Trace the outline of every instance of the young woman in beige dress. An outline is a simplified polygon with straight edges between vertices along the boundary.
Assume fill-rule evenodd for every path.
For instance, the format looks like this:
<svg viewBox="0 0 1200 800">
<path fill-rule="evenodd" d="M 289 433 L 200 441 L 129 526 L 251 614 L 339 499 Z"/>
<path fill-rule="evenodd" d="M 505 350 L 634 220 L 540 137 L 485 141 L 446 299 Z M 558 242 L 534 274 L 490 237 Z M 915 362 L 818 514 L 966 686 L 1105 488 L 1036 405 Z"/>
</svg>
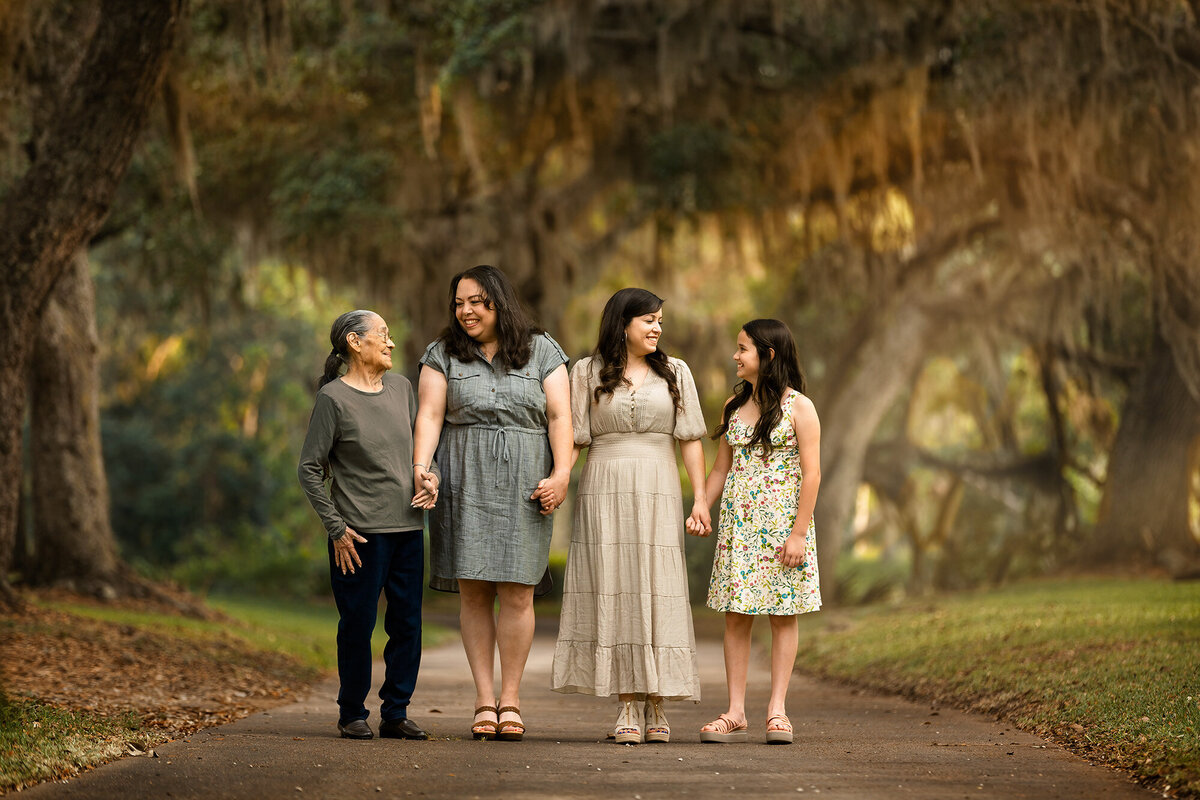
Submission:
<svg viewBox="0 0 1200 800">
<path fill-rule="evenodd" d="M 657 346 L 662 332 L 662 300 L 644 289 L 628 288 L 615 293 L 603 311 L 598 344 L 592 356 L 579 361 L 571 371 L 571 404 L 576 456 L 586 446 L 589 450 L 578 488 L 552 679 L 554 691 L 619 697 L 618 717 L 612 733 L 618 743 L 669 742 L 670 728 L 662 708 L 663 700 L 700 699 L 700 693 L 684 551 L 685 522 L 676 454 L 677 441 L 695 498 L 685 530 L 700 536 L 712 531 L 704 485 L 705 460 L 700 440 L 707 432 L 693 378 L 685 362 L 668 356 Z"/>
</svg>

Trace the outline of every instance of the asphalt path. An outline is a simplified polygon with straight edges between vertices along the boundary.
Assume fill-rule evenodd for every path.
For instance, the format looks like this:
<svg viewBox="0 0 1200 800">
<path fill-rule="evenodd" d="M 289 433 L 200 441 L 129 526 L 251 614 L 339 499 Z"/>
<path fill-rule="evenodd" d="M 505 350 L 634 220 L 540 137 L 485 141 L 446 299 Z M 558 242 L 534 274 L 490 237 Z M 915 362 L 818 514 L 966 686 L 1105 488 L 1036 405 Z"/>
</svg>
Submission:
<svg viewBox="0 0 1200 800">
<path fill-rule="evenodd" d="M 410 716 L 432 733 L 429 741 L 339 739 L 336 727 L 336 678 L 319 683 L 305 700 L 163 745 L 149 755 L 127 757 L 64 782 L 45 783 L 20 793 L 25 798 L 139 799 L 143 798 L 271 800 L 275 798 L 559 798 L 793 797 L 848 798 L 1001 798 L 1143 800 L 1156 795 L 1115 770 L 1095 766 L 1040 739 L 990 719 L 795 676 L 787 705 L 795 730 L 794 745 L 765 745 L 765 707 L 769 683 L 764 654 L 757 654 L 749 683 L 750 742 L 742 744 L 701 744 L 698 728 L 724 709 L 725 695 L 721 643 L 703 639 L 698 646 L 704 701 L 667 704 L 673 739 L 669 744 L 616 745 L 604 738 L 616 715 L 616 700 L 552 693 L 548 688 L 554 637 L 538 633 L 523 684 L 522 705 L 528 732 L 522 743 L 471 740 L 472 691 L 465 657 L 458 641 L 426 652 Z M 371 724 L 378 723 L 378 698 L 371 698 Z"/>
</svg>

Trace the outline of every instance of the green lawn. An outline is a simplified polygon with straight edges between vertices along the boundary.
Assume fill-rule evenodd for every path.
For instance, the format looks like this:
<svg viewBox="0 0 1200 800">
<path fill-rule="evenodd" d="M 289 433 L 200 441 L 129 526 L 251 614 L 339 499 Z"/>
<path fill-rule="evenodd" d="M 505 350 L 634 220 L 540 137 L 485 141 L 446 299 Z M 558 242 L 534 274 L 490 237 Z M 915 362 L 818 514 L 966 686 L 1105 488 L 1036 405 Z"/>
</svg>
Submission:
<svg viewBox="0 0 1200 800">
<path fill-rule="evenodd" d="M 234 634 L 255 648 L 288 654 L 317 669 L 331 670 L 336 668 L 336 635 L 338 615 L 332 599 L 313 601 L 285 601 L 259 598 L 214 596 L 207 599 L 208 605 L 228 615 L 234 624 L 141 612 L 106 606 L 73 604 L 51 604 L 54 608 L 87 617 L 144 628 L 177 636 L 205 638 L 220 633 Z M 425 623 L 423 627 L 423 647 L 433 647 L 453 636 L 454 632 L 441 626 Z M 381 613 L 373 640 L 373 651 L 381 655 L 385 639 Z"/>
<path fill-rule="evenodd" d="M 202 620 L 103 605 L 53 602 L 44 605 L 61 612 L 139 631 L 156 641 L 188 643 L 188 651 L 198 651 L 210 658 L 287 664 L 285 680 L 301 687 L 320 672 L 336 668 L 335 640 L 338 615 L 331 601 L 308 603 L 239 598 L 209 598 L 209 605 L 225 613 L 227 620 Z M 75 774 L 78 770 L 109 761 L 128 752 L 144 750 L 163 740 L 163 733 L 134 713 L 114 715 L 52 706 L 32 695 L 0 695 L 0 793 L 41 781 Z M 103 637 L 107 628 L 78 631 L 79 624 L 58 616 L 54 622 L 38 622 L 18 617 L 0 619 L 0 639 L 18 630 L 51 640 L 74 640 L 80 636 Z M 422 632 L 425 646 L 435 646 L 455 636 L 450 629 L 426 623 Z M 377 628 L 374 650 L 381 654 L 384 636 L 381 621 Z M 268 654 L 286 654 L 297 661 L 283 660 Z"/>
<path fill-rule="evenodd" d="M 136 748 L 146 749 L 154 735 L 145 730 L 135 714 L 127 714 L 114 718 L 86 712 L 73 712 L 41 704 L 29 699 L 9 699 L 0 694 L 0 793 L 44 780 L 73 774 L 79 768 L 112 760 Z"/>
<path fill-rule="evenodd" d="M 1184 796 L 1200 796 L 1200 584 L 1144 580 L 1091 579 L 1023 584 L 985 593 L 951 595 L 899 605 L 829 612 L 802 618 L 798 666 L 804 671 L 865 686 L 997 715 L 1022 727 L 1054 739 L 1085 756 L 1134 772 L 1160 789 L 1169 786 Z"/>
</svg>

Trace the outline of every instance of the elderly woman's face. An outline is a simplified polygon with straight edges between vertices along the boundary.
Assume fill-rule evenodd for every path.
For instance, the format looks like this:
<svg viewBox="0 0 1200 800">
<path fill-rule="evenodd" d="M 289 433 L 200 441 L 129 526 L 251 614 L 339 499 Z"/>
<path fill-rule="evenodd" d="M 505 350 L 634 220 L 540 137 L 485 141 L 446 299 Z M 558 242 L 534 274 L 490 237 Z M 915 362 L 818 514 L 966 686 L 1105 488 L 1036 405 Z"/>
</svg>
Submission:
<svg viewBox="0 0 1200 800">
<path fill-rule="evenodd" d="M 361 334 L 351 333 L 348 338 L 352 347 L 363 364 L 369 368 L 387 370 L 392 369 L 392 358 L 391 353 L 395 346 L 386 323 L 381 317 L 375 317 L 368 330 Z"/>
<path fill-rule="evenodd" d="M 455 296 L 455 315 L 456 319 L 465 332 L 477 342 L 483 344 L 493 342 L 496 337 L 497 314 L 494 308 L 489 307 L 482 288 L 478 282 L 469 278 L 463 278 L 458 283 Z"/>
</svg>

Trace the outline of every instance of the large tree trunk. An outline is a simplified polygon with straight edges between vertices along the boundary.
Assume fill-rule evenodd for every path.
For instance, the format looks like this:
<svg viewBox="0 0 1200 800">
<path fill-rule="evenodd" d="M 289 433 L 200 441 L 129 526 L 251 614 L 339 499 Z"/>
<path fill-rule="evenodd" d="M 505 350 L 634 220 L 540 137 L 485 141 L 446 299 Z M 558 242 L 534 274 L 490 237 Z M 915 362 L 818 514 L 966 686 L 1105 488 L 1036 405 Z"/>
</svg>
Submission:
<svg viewBox="0 0 1200 800">
<path fill-rule="evenodd" d="M 1157 336 L 1145 366 L 1133 382 L 1121 413 L 1121 423 L 1110 457 L 1100 518 L 1091 547 L 1083 560 L 1094 566 L 1131 566 L 1159 564 L 1178 577 L 1200 569 L 1200 546 L 1189 526 L 1188 505 L 1192 466 L 1191 453 L 1200 434 L 1200 405 L 1190 394 L 1167 344 Z"/>
<path fill-rule="evenodd" d="M 36 558 L 28 566 L 30 583 L 63 585 L 73 590 L 106 597 L 115 595 L 119 563 L 109 516 L 108 490 L 102 457 L 99 423 L 98 335 L 96 330 L 94 289 L 86 255 L 81 251 L 58 283 L 42 317 L 41 334 L 56 345 L 53 357 L 33 357 L 30 368 L 32 493 Z"/>
<path fill-rule="evenodd" d="M 904 389 L 909 386 L 915 369 L 924 357 L 933 326 L 926 314 L 913 302 L 895 302 L 890 312 L 866 311 L 871 315 L 879 314 L 880 318 L 872 322 L 872 334 L 863 340 L 852 357 L 854 366 L 841 373 L 846 378 L 837 386 L 828 387 L 816 399 L 821 420 L 822 477 L 816 512 L 818 562 L 820 567 L 822 596 L 830 603 L 836 598 L 836 564 L 847 536 L 857 490 L 862 479 L 868 447 L 883 417 Z"/>
<path fill-rule="evenodd" d="M 0 422 L 0 605 L 19 605 L 7 581 L 16 536 L 21 466 L 21 425 L 25 410 L 29 361 L 32 356 L 54 360 L 61 357 L 61 347 L 39 333 L 41 314 L 56 283 L 76 253 L 100 227 L 157 93 L 183 0 L 103 0 L 99 21 L 79 68 L 59 98 L 56 109 L 36 141 L 31 165 L 0 202 L 0 408 L 4 409 Z"/>
</svg>

